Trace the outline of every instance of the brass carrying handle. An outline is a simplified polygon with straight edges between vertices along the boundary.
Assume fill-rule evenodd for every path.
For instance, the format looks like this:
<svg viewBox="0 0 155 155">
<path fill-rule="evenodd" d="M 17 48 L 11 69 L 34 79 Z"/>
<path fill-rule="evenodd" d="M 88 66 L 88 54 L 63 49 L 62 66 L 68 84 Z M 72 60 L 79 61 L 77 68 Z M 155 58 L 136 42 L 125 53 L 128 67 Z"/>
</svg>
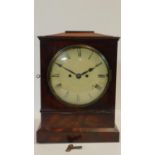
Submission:
<svg viewBox="0 0 155 155">
<path fill-rule="evenodd" d="M 65 31 L 65 33 L 94 33 L 94 31 L 72 31 L 69 30 Z"/>
</svg>

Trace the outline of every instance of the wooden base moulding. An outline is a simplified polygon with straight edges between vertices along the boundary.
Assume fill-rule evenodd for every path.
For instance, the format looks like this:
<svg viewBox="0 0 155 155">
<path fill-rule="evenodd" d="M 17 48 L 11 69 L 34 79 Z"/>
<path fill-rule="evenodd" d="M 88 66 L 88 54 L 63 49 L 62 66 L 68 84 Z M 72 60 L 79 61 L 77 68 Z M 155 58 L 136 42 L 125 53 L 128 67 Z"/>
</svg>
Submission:
<svg viewBox="0 0 155 155">
<path fill-rule="evenodd" d="M 117 127 L 112 124 L 109 123 L 108 127 L 105 126 L 105 123 L 108 124 L 108 118 L 112 117 L 111 114 L 103 114 L 105 115 L 100 114 L 96 115 L 90 114 L 83 114 L 69 115 L 64 114 L 60 115 L 56 114 L 49 115 L 51 114 L 44 114 L 42 117 L 42 122 L 40 128 L 37 132 L 37 142 L 40 143 L 51 143 L 72 142 L 118 142 L 119 140 L 119 132 L 117 128 Z"/>
<path fill-rule="evenodd" d="M 48 143 L 73 142 L 118 142 L 119 140 L 119 133 L 116 127 L 114 128 L 96 128 L 88 129 L 84 128 L 74 129 L 68 129 L 68 131 L 64 132 L 58 130 L 60 129 L 53 129 L 53 131 L 43 130 L 42 129 L 38 130 L 37 135 L 37 142 L 40 143 Z M 75 129 L 75 133 L 74 131 Z"/>
</svg>

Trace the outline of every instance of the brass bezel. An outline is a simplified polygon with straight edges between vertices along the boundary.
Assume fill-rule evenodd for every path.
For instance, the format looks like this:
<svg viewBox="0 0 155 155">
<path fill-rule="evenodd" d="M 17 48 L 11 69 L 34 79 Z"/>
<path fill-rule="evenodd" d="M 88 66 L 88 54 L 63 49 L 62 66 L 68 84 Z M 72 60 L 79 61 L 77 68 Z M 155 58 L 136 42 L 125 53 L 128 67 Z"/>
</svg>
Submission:
<svg viewBox="0 0 155 155">
<path fill-rule="evenodd" d="M 96 49 L 90 46 L 82 44 L 77 44 L 79 45 L 73 45 L 65 47 L 58 51 L 51 60 L 49 64 L 48 70 L 47 73 L 47 77 L 48 85 L 50 89 L 52 94 L 62 103 L 70 107 L 84 107 L 94 104 L 105 94 L 107 90 L 112 77 L 110 68 L 108 62 L 101 52 L 100 52 Z M 65 51 L 68 49 L 70 49 L 71 48 L 86 48 L 92 51 L 97 53 L 103 60 L 105 63 L 107 67 L 108 73 L 108 80 L 104 90 L 103 91 L 96 99 L 88 103 L 80 105 L 76 104 L 69 103 L 65 101 L 57 95 L 53 88 L 52 87 L 51 83 L 48 81 L 50 81 L 49 78 L 50 71 L 52 70 L 53 64 L 58 57 L 60 55 Z"/>
</svg>

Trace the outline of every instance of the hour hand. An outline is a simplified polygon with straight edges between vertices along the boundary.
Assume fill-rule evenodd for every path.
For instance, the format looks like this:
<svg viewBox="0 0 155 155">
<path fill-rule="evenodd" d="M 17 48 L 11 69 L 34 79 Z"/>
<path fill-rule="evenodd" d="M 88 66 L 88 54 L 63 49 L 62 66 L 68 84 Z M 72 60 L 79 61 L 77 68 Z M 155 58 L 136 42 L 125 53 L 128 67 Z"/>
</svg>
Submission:
<svg viewBox="0 0 155 155">
<path fill-rule="evenodd" d="M 69 69 L 63 66 L 62 64 L 56 63 L 59 67 L 61 67 L 71 73 L 75 75 L 76 75 L 76 73 Z"/>
<path fill-rule="evenodd" d="M 93 68 L 89 68 L 88 70 L 83 72 L 83 73 L 80 74 L 83 75 L 87 74 L 87 73 L 92 71 L 93 70 L 95 69 Z"/>
<path fill-rule="evenodd" d="M 102 62 L 99 63 L 94 66 L 96 67 L 90 68 L 86 71 L 85 70 L 82 74 L 81 72 L 81 75 L 84 75 L 88 73 L 89 72 L 93 71 L 94 69 L 102 64 Z"/>
</svg>

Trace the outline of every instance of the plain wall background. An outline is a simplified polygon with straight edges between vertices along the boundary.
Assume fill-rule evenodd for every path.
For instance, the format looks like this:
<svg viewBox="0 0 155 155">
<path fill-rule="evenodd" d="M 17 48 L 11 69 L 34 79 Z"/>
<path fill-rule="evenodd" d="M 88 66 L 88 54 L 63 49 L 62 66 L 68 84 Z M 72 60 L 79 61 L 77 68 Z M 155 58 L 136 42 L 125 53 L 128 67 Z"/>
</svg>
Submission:
<svg viewBox="0 0 155 155">
<path fill-rule="evenodd" d="M 105 34 L 109 35 L 120 36 L 121 32 L 121 8 L 120 0 L 35 0 L 34 3 L 35 8 L 34 17 L 35 17 L 34 22 L 35 39 L 34 42 L 34 59 L 35 57 L 34 64 L 34 71 L 35 75 L 40 73 L 40 48 L 39 41 L 37 36 L 42 35 L 46 35 L 58 33 L 63 32 L 66 30 L 92 30 L 96 32 Z M 120 145 L 114 144 L 101 143 L 100 145 L 95 145 L 91 144 L 83 145 L 87 149 L 83 152 L 76 151 L 72 153 L 79 154 L 86 154 L 88 153 L 92 155 L 99 153 L 103 154 L 105 150 L 107 155 L 120 155 Z M 120 57 L 120 40 L 118 43 L 118 55 L 117 78 L 117 82 L 116 105 L 116 123 L 120 129 L 120 95 L 121 91 L 120 86 L 120 70 L 121 72 L 120 65 L 121 62 Z M 44 145 L 37 144 L 35 148 L 36 151 L 35 155 L 51 154 L 53 150 L 57 154 L 65 154 L 64 150 L 66 147 L 66 145 Z M 35 115 L 38 119 L 40 108 L 40 80 L 35 78 L 34 83 L 34 103 Z M 38 121 L 36 126 L 38 126 Z"/>
</svg>

